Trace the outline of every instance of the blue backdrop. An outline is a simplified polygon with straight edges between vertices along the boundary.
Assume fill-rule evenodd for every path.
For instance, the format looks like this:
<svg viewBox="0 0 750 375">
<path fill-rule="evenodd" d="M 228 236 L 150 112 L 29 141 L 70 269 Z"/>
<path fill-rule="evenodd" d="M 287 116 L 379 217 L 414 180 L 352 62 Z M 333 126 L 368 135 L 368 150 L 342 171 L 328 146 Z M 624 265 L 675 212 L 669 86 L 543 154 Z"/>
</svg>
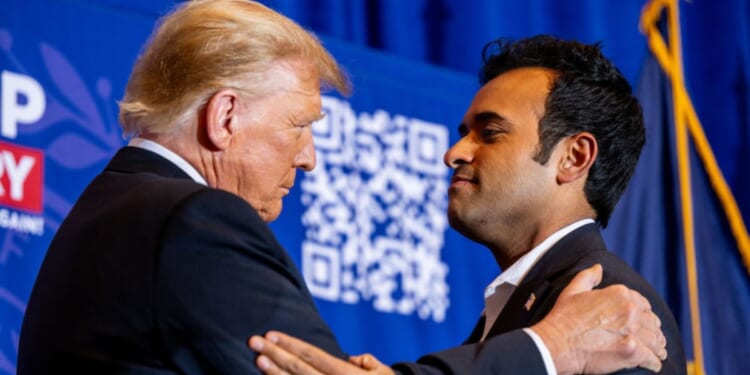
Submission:
<svg viewBox="0 0 750 375">
<path fill-rule="evenodd" d="M 654 284 L 671 305 L 680 323 L 690 359 L 695 355 L 681 226 L 670 85 L 651 55 L 638 23 L 645 1 L 541 0 L 521 2 L 482 0 L 470 2 L 455 0 L 280 0 L 264 2 L 319 34 L 326 45 L 349 72 L 356 89 L 349 99 L 327 93 L 323 100 L 327 118 L 315 126 L 319 165 L 313 173 L 300 176 L 282 215 L 271 227 L 301 267 L 321 310 L 345 349 L 353 353 L 371 351 L 387 362 L 416 359 L 420 354 L 457 344 L 465 338 L 482 308 L 482 289 L 499 271 L 488 251 L 448 229 L 445 217 L 447 170 L 442 165 L 442 153 L 457 136 L 455 129 L 475 90 L 482 45 L 498 37 L 521 37 L 545 32 L 586 42 L 602 41 L 605 54 L 611 57 L 637 90 L 644 105 L 649 138 L 638 171 L 606 234 L 609 245 Z M 0 374 L 14 374 L 22 314 L 50 238 L 84 187 L 123 143 L 116 120 L 117 106 L 132 65 L 156 18 L 177 2 L 167 0 L 0 0 L 0 295 Z M 745 0 L 680 2 L 686 86 L 724 174 L 746 222 L 750 220 L 750 126 L 747 112 L 750 63 L 750 10 Z M 703 362 L 706 374 L 737 374 L 750 372 L 750 280 L 746 266 L 698 158 L 692 157 Z"/>
</svg>

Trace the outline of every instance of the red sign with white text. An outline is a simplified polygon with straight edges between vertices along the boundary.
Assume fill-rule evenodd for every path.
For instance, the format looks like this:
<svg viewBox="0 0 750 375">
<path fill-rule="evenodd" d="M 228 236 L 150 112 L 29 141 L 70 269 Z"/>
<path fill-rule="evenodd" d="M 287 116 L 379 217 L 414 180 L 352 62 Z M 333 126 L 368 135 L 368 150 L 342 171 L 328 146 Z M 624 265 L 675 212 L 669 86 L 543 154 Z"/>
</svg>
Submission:
<svg viewBox="0 0 750 375">
<path fill-rule="evenodd" d="M 41 214 L 43 208 L 42 197 L 43 185 L 43 171 L 44 153 L 40 150 L 4 142 L 0 142 L 0 205 L 21 209 Z"/>
</svg>

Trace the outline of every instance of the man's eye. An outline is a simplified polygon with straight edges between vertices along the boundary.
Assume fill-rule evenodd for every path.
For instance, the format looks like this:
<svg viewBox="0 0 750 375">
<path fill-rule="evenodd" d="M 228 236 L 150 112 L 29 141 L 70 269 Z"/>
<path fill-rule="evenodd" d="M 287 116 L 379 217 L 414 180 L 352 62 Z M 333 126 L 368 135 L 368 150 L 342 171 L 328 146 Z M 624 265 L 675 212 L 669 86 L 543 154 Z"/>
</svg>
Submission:
<svg viewBox="0 0 750 375">
<path fill-rule="evenodd" d="M 494 129 L 484 128 L 481 133 L 482 137 L 490 137 L 495 135 L 501 133 L 501 131 Z"/>
</svg>

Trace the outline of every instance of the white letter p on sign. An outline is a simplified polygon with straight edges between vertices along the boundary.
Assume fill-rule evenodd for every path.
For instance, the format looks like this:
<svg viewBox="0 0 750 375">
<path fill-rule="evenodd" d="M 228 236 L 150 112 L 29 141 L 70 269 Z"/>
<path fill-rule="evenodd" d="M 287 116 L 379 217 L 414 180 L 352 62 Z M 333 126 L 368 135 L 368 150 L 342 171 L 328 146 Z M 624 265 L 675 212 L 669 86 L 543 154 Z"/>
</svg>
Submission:
<svg viewBox="0 0 750 375">
<path fill-rule="evenodd" d="M 0 76 L 0 81 L 2 102 L 0 108 L 2 115 L 0 122 L 0 134 L 5 137 L 12 139 L 16 138 L 18 124 L 29 124 L 33 123 L 41 118 L 44 112 L 46 104 L 46 98 L 43 90 L 40 84 L 31 77 L 3 70 Z M 18 99 L 19 94 L 26 98 L 25 103 L 21 104 Z"/>
</svg>

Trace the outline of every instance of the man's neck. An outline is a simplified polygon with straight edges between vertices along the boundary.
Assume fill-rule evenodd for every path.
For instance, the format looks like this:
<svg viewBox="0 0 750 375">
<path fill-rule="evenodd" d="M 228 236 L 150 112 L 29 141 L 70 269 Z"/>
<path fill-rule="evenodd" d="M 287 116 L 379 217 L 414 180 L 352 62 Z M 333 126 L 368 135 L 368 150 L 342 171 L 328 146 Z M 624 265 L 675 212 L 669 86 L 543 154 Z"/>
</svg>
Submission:
<svg viewBox="0 0 750 375">
<path fill-rule="evenodd" d="M 543 228 L 538 228 L 533 231 L 527 231 L 526 236 L 519 232 L 515 232 L 513 236 L 502 243 L 489 244 L 488 246 L 495 258 L 497 263 L 503 271 L 508 269 L 520 259 L 546 241 L 550 238 L 554 236 L 558 239 L 563 236 L 555 236 L 570 226 L 586 219 L 593 221 L 593 215 L 587 214 L 581 214 L 558 222 L 557 224 L 552 224 L 552 220 L 548 221 Z"/>
<path fill-rule="evenodd" d="M 131 139 L 128 145 L 132 147 L 138 147 L 155 153 L 165 158 L 174 164 L 182 170 L 195 181 L 204 185 L 208 185 L 201 173 L 182 156 L 163 144 L 155 140 L 141 137 L 136 137 Z"/>
<path fill-rule="evenodd" d="M 583 226 L 595 222 L 590 217 L 575 221 L 564 226 L 552 233 L 537 244 L 505 266 L 501 265 L 503 271 L 500 277 L 502 282 L 508 282 L 517 286 L 529 270 L 536 264 L 539 259 L 561 239 L 575 230 Z"/>
</svg>

